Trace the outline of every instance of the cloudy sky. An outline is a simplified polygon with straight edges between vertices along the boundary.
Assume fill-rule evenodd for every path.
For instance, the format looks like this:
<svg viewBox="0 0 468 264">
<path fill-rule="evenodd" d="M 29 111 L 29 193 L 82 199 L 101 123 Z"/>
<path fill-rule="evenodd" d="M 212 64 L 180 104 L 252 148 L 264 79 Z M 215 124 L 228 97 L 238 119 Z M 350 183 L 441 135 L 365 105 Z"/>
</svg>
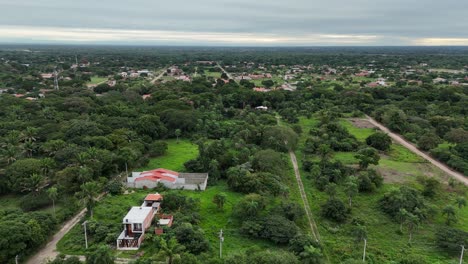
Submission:
<svg viewBox="0 0 468 264">
<path fill-rule="evenodd" d="M 284 0 L 280 1 L 266 0 L 129 0 L 24 0 L 18 1 L 0 0 L 0 43 L 58 43 L 169 45 L 264 46 L 303 46 L 346 45 L 350 46 L 369 45 L 468 45 L 468 0 Z"/>
</svg>

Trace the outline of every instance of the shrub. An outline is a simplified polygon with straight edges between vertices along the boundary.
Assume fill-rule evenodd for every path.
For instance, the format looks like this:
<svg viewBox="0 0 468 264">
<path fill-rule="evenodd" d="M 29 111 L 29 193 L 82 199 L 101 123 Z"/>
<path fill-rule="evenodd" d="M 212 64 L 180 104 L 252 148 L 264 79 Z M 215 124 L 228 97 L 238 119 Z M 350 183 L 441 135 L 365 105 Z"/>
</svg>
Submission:
<svg viewBox="0 0 468 264">
<path fill-rule="evenodd" d="M 392 142 L 391 137 L 386 134 L 381 132 L 377 132 L 373 134 L 366 138 L 366 144 L 374 148 L 382 151 L 386 151 L 390 149 Z"/>
<path fill-rule="evenodd" d="M 344 222 L 348 217 L 350 213 L 350 211 L 342 201 L 336 198 L 330 198 L 326 203 L 321 206 L 321 215 L 326 218 L 337 222 Z"/>
<path fill-rule="evenodd" d="M 27 211 L 31 211 L 46 207 L 47 206 L 51 205 L 52 201 L 49 198 L 45 192 L 42 192 L 38 194 L 29 194 L 22 197 L 19 205 L 22 210 Z"/>
</svg>

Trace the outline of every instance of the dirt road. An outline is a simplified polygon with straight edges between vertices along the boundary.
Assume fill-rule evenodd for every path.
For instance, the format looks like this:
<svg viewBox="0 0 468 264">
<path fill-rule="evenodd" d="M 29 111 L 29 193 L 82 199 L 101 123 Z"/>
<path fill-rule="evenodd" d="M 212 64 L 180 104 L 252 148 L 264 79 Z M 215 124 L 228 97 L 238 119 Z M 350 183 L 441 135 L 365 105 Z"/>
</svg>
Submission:
<svg viewBox="0 0 468 264">
<path fill-rule="evenodd" d="M 406 140 L 401 136 L 397 134 L 392 132 L 387 128 L 372 118 L 366 115 L 367 119 L 370 123 L 389 135 L 393 140 L 409 149 L 409 150 L 425 159 L 435 166 L 442 170 L 450 176 L 467 185 L 468 185 L 468 178 L 462 174 L 454 171 L 444 164 L 432 158 L 425 153 L 421 151 L 414 145 Z"/>
<path fill-rule="evenodd" d="M 289 151 L 290 158 L 294 169 L 296 180 L 298 184 L 302 200 L 303 200 L 307 218 L 313 235 L 316 240 L 319 242 L 320 238 L 317 227 L 313 219 L 313 217 L 304 188 L 300 174 L 295 153 L 293 151 Z"/>
<path fill-rule="evenodd" d="M 56 250 L 57 244 L 63 236 L 71 230 L 80 220 L 88 210 L 84 209 L 78 213 L 78 214 L 68 221 L 64 223 L 62 227 L 59 232 L 58 232 L 53 236 L 52 240 L 47 243 L 47 245 L 34 255 L 30 257 L 26 264 L 41 264 L 45 263 L 49 260 L 53 260 L 59 254 Z"/>
<path fill-rule="evenodd" d="M 219 67 L 228 77 L 228 79 L 234 79 L 231 74 L 226 71 L 219 63 L 217 63 L 217 67 Z"/>
<path fill-rule="evenodd" d="M 160 74 L 155 77 L 155 78 L 151 80 L 151 84 L 152 83 L 154 84 L 157 80 L 161 79 L 164 75 L 165 72 L 166 74 L 166 69 L 167 67 L 163 69 L 160 73 Z"/>
</svg>

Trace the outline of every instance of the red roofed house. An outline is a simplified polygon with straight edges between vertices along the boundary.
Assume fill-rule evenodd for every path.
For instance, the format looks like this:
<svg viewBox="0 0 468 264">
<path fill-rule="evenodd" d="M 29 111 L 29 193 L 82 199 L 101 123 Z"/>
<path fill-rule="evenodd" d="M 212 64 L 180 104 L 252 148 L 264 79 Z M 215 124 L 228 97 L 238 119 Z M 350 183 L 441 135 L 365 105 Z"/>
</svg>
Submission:
<svg viewBox="0 0 468 264">
<path fill-rule="evenodd" d="M 133 172 L 131 176 L 127 177 L 127 187 L 136 188 L 155 188 L 159 183 L 171 189 L 178 189 L 180 188 L 192 190 L 205 190 L 207 185 L 208 173 L 180 173 L 173 171 L 165 169 L 160 168 L 158 169 L 141 172 Z"/>
</svg>

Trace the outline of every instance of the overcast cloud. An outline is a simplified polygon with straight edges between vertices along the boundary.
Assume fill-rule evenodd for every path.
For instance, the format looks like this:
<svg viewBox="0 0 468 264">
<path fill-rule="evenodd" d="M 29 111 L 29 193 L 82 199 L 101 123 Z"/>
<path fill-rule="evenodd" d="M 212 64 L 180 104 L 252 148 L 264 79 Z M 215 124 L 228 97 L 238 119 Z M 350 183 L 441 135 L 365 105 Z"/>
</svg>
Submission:
<svg viewBox="0 0 468 264">
<path fill-rule="evenodd" d="M 45 43 L 71 43 L 197 45 L 254 45 L 267 46 L 290 45 L 310 46 L 319 45 L 468 45 L 468 0 L 447 0 L 443 1 L 423 0 L 289 0 L 285 1 L 259 0 L 183 0 L 176 1 L 146 0 L 123 1 L 119 0 L 27 0 L 15 1 L 0 0 L 0 42 Z"/>
</svg>

